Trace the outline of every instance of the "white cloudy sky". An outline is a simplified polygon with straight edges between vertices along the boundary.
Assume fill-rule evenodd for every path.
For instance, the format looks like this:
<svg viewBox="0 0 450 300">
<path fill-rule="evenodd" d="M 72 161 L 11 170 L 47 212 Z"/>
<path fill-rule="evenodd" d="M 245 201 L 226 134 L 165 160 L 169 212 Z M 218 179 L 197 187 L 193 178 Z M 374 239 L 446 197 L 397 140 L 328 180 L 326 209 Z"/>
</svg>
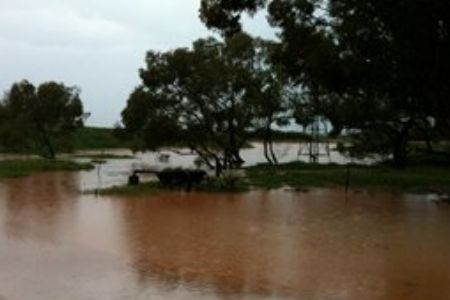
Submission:
<svg viewBox="0 0 450 300">
<path fill-rule="evenodd" d="M 99 126 L 111 126 L 120 119 L 120 112 L 124 108 L 128 94 L 140 82 L 136 72 L 142 65 L 146 50 L 152 49 L 163 50 L 183 46 L 189 46 L 194 39 L 210 35 L 198 18 L 199 0 L 6 0 L 0 0 L 0 91 L 6 91 L 13 82 L 23 79 L 27 79 L 36 84 L 46 81 L 53 80 L 80 87 L 86 111 L 92 112 L 92 116 L 87 124 Z M 254 34 L 270 37 L 271 33 L 262 15 L 247 23 L 247 29 Z"/>
</svg>

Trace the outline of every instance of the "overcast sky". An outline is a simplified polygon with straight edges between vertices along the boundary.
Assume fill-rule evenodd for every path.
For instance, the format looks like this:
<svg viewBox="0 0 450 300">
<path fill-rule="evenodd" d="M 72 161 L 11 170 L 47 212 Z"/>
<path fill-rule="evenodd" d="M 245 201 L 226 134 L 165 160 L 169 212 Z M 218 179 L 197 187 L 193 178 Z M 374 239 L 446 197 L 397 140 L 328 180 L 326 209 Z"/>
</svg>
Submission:
<svg viewBox="0 0 450 300">
<path fill-rule="evenodd" d="M 5 92 L 16 80 L 27 79 L 36 84 L 46 81 L 53 80 L 70 85 L 76 85 L 81 88 L 85 110 L 93 113 L 87 124 L 98 126 L 111 126 L 120 119 L 120 113 L 126 104 L 127 97 L 131 91 L 139 82 L 137 71 L 143 64 L 146 51 L 150 49 L 162 50 L 190 46 L 193 40 L 210 35 L 198 18 L 199 0 L 6 0 L 0 0 L 0 91 Z M 255 19 L 247 22 L 246 28 L 253 34 L 271 38 L 271 32 L 263 16 L 259 16 Z"/>
</svg>

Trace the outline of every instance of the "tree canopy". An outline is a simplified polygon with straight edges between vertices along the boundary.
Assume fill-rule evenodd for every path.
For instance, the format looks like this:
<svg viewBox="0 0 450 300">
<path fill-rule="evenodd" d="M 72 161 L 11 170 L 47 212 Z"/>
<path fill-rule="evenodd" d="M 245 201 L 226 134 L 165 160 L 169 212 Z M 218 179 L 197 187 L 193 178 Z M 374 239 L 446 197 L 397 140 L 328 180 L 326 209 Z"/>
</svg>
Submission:
<svg viewBox="0 0 450 300">
<path fill-rule="evenodd" d="M 259 9 L 267 9 L 269 23 L 279 30 L 280 45 L 279 57 L 284 70 L 318 101 L 328 103 L 319 107 L 338 108 L 339 115 L 333 114 L 337 122 L 349 129 L 356 129 L 365 137 L 372 136 L 372 140 L 382 139 L 389 142 L 385 145 L 399 166 L 406 162 L 408 140 L 420 133 L 427 135 L 430 129 L 430 117 L 434 119 L 438 127 L 448 133 L 450 107 L 448 99 L 450 83 L 450 56 L 450 2 L 443 0 L 425 1 L 421 0 L 401 1 L 374 0 L 362 1 L 334 0 L 253 0 L 246 1 L 202 0 L 201 17 L 208 27 L 217 29 L 229 36 L 241 30 L 240 17 L 243 12 L 253 14 Z"/>
<path fill-rule="evenodd" d="M 245 34 L 239 34 L 222 41 L 213 38 L 201 39 L 194 42 L 192 49 L 179 49 L 162 53 L 150 51 L 147 55 L 145 68 L 140 71 L 142 83 L 130 96 L 127 106 L 122 115 L 124 130 L 137 139 L 137 149 L 157 149 L 164 146 L 182 145 L 187 146 L 193 151 L 211 168 L 215 168 L 218 174 L 224 169 L 229 169 L 241 165 L 243 161 L 240 155 L 240 149 L 246 145 L 251 134 L 263 122 L 265 127 L 276 122 L 282 106 L 280 103 L 281 89 L 274 84 L 275 79 L 269 66 L 270 45 L 260 40 L 256 40 Z"/>
<path fill-rule="evenodd" d="M 37 87 L 26 80 L 13 84 L 9 91 L 6 92 L 0 103 L 0 144 L 4 149 L 16 151 L 37 153 L 48 158 L 55 158 L 56 152 L 64 150 L 69 150 L 71 143 L 71 135 L 75 130 L 83 125 L 83 107 L 79 95 L 79 90 L 75 87 L 68 87 L 60 83 L 50 82 L 44 83 Z"/>
</svg>

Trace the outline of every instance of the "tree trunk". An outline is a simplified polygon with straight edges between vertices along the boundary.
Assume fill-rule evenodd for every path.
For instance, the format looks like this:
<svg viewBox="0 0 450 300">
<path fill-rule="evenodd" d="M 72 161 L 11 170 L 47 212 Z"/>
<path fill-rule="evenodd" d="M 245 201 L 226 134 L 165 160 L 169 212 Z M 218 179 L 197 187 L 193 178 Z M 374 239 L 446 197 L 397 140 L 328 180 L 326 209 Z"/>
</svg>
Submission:
<svg viewBox="0 0 450 300">
<path fill-rule="evenodd" d="M 221 163 L 219 158 L 214 159 L 216 160 L 215 167 L 216 177 L 220 177 L 223 171 L 223 167 Z"/>
<path fill-rule="evenodd" d="M 394 137 L 393 145 L 394 147 L 393 152 L 393 156 L 394 166 L 398 168 L 405 168 L 407 164 L 408 154 L 407 146 L 408 146 L 409 137 L 410 131 L 414 125 L 414 121 L 410 121 L 405 123 L 399 132 Z"/>
<path fill-rule="evenodd" d="M 276 165 L 278 165 L 278 160 L 274 151 L 273 145 L 273 141 L 272 134 L 270 134 L 269 144 L 269 148 L 273 163 Z"/>
<path fill-rule="evenodd" d="M 264 155 L 267 161 L 271 166 L 273 163 L 269 155 L 268 145 L 268 141 L 267 137 L 265 137 L 263 142 L 264 150 Z"/>
<path fill-rule="evenodd" d="M 425 138 L 427 150 L 428 153 L 433 153 L 433 149 L 434 151 L 432 144 L 431 137 L 427 134 L 425 134 Z"/>
<path fill-rule="evenodd" d="M 49 135 L 47 131 L 41 124 L 37 123 L 36 125 L 38 138 L 40 138 L 44 145 L 47 149 L 47 153 L 43 154 L 43 158 L 44 157 L 48 159 L 55 159 L 56 155 L 55 150 L 51 142 Z"/>
<path fill-rule="evenodd" d="M 265 130 L 264 143 L 264 154 L 268 162 L 271 164 L 277 165 L 278 164 L 278 160 L 275 154 L 273 147 L 273 133 L 271 127 L 272 122 L 272 117 L 269 117 L 266 126 Z"/>
<path fill-rule="evenodd" d="M 407 138 L 406 134 L 400 134 L 398 138 L 394 142 L 393 156 L 393 160 L 394 166 L 398 168 L 402 168 L 406 167 L 407 163 Z"/>
<path fill-rule="evenodd" d="M 228 170 L 229 168 L 230 161 L 229 152 L 228 150 L 224 150 L 223 156 L 223 160 L 222 167 L 224 170 Z"/>
<path fill-rule="evenodd" d="M 231 157 L 234 163 L 233 167 L 238 167 L 242 166 L 245 162 L 243 158 L 241 157 L 239 149 L 232 150 Z"/>
<path fill-rule="evenodd" d="M 44 136 L 43 139 L 44 144 L 47 149 L 47 153 L 46 158 L 51 159 L 55 159 L 56 155 L 54 148 L 48 136 Z"/>
</svg>

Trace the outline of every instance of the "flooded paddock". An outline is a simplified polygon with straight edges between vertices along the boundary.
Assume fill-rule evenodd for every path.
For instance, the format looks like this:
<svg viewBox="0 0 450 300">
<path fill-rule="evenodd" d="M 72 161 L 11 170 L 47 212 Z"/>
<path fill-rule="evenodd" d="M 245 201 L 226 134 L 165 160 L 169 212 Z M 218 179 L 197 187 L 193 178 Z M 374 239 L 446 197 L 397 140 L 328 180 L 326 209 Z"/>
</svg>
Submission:
<svg viewBox="0 0 450 300">
<path fill-rule="evenodd" d="M 301 193 L 288 190 L 260 191 L 234 195 L 167 192 L 145 197 L 98 197 L 79 193 L 80 189 L 123 182 L 126 171 L 135 160 L 112 160 L 95 171 L 77 173 L 51 173 L 16 179 L 0 180 L 0 300 L 100 299 L 235 299 L 372 300 L 423 299 L 450 300 L 450 206 L 436 203 L 425 196 L 361 192 L 353 191 L 347 195 L 341 190 L 317 189 Z"/>
<path fill-rule="evenodd" d="M 133 156 L 133 159 L 108 159 L 108 164 L 97 165 L 96 171 L 86 173 L 82 176 L 81 185 L 82 190 L 89 190 L 114 186 L 126 183 L 131 170 L 136 169 L 144 169 L 161 170 L 165 168 L 174 168 L 178 167 L 189 168 L 196 168 L 195 159 L 198 157 L 186 149 L 177 149 L 178 153 L 169 150 L 158 152 L 137 153 L 133 154 L 130 150 L 105 150 L 104 153 L 120 156 Z M 280 163 L 287 163 L 296 161 L 309 162 L 310 158 L 308 154 L 309 145 L 305 143 L 300 143 L 287 142 L 274 144 L 274 150 L 278 158 Z M 371 164 L 382 158 L 353 159 L 345 156 L 336 150 L 337 145 L 333 143 L 328 144 L 319 144 L 320 152 L 322 155 L 318 157 L 319 163 L 324 164 L 332 163 L 341 164 L 352 163 L 367 164 Z M 252 147 L 243 149 L 241 155 L 245 162 L 245 166 L 252 166 L 266 162 L 263 153 L 263 145 L 260 143 L 252 143 Z M 85 151 L 77 154 L 81 155 L 97 155 L 102 153 L 98 151 Z M 80 160 L 89 162 L 89 159 Z M 162 161 L 161 157 L 165 157 Z M 183 153 L 181 156 L 179 152 Z"/>
</svg>

